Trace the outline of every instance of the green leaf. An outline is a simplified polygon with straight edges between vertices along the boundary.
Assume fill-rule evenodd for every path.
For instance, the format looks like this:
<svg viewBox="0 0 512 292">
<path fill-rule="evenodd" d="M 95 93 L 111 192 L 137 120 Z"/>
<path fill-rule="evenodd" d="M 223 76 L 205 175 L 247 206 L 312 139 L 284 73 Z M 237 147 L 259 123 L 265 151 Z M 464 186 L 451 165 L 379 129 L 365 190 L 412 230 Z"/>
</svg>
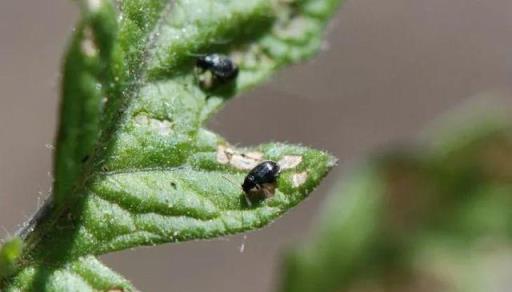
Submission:
<svg viewBox="0 0 512 292">
<path fill-rule="evenodd" d="M 83 18 L 78 24 L 67 54 L 63 68 L 63 76 L 61 93 L 62 97 L 60 108 L 60 126 L 58 131 L 56 149 L 54 160 L 54 172 L 56 178 L 53 189 L 53 199 L 59 205 L 72 190 L 73 186 L 79 177 L 84 163 L 92 153 L 100 132 L 100 121 L 104 106 L 104 99 L 107 94 L 109 85 L 113 80 L 111 63 L 116 30 L 116 21 L 112 16 L 114 12 L 113 7 L 106 2 L 101 2 L 101 6 L 91 11 L 91 7 L 83 7 Z"/>
<path fill-rule="evenodd" d="M 20 272 L 15 279 L 5 291 L 56 291 L 73 291 L 82 292 L 105 291 L 115 292 L 124 291 L 135 291 L 131 284 L 124 279 L 119 275 L 107 268 L 93 256 L 85 256 L 58 266 L 40 265 L 30 265 Z"/>
<path fill-rule="evenodd" d="M 43 286 L 47 290 L 105 289 L 118 285 L 93 273 L 85 276 L 75 270 L 82 267 L 102 265 L 90 256 L 137 246 L 215 237 L 250 230 L 264 226 L 303 200 L 319 183 L 335 163 L 335 159 L 327 153 L 305 147 L 275 143 L 243 148 L 235 148 L 222 138 L 202 127 L 206 120 L 231 97 L 263 81 L 282 66 L 305 59 L 318 50 L 323 35 L 322 31 L 339 0 L 304 0 L 300 1 L 260 0 L 243 1 L 167 0 L 82 0 L 82 17 L 71 43 L 64 68 L 60 126 L 55 157 L 55 187 L 52 199 L 19 233 L 24 241 L 25 248 L 16 275 L 0 282 L 0 287 L 36 289 Z M 263 159 L 280 162 L 282 169 L 274 196 L 258 203 L 248 203 L 240 186 L 248 171 Z M 226 54 L 240 67 L 239 75 L 233 82 L 209 88 L 200 86 L 195 65 L 196 56 L 213 52 Z"/>
<path fill-rule="evenodd" d="M 89 185 L 82 197 L 68 212 L 67 217 L 60 220 L 55 229 L 47 229 L 44 238 L 33 253 L 33 257 L 40 257 L 44 260 L 67 259 L 89 254 L 99 254 L 140 245 L 153 245 L 159 243 L 209 238 L 235 233 L 262 227 L 305 198 L 327 172 L 334 162 L 331 158 L 321 152 L 301 147 L 272 144 L 265 145 L 252 149 L 224 149 L 224 144 L 213 144 L 222 151 L 203 151 L 191 156 L 188 162 L 176 167 L 152 169 L 133 169 L 105 172 Z M 274 196 L 259 204 L 248 205 L 240 186 L 248 170 L 256 162 L 242 155 L 261 155 L 264 159 L 279 160 L 285 157 L 301 157 L 302 161 L 298 166 L 283 170 L 278 181 L 278 188 Z M 236 152 L 228 163 L 219 162 L 219 157 L 232 150 Z"/>
</svg>

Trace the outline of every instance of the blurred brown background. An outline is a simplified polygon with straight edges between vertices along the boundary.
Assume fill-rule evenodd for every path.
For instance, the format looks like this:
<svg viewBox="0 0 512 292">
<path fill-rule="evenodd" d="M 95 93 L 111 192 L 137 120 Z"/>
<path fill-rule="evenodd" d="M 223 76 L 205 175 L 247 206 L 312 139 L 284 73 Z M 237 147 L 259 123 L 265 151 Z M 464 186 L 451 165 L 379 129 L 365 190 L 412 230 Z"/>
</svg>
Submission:
<svg viewBox="0 0 512 292">
<path fill-rule="evenodd" d="M 210 127 L 224 135 L 233 143 L 252 144 L 273 140 L 299 143 L 328 150 L 338 157 L 341 163 L 310 199 L 271 226 L 257 232 L 215 240 L 137 249 L 104 256 L 106 263 L 129 279 L 142 291 L 271 291 L 278 278 L 279 256 L 283 249 L 306 235 L 329 186 L 355 161 L 373 149 L 411 139 L 433 118 L 478 94 L 491 91 L 508 93 L 512 76 L 512 0 L 350 0 L 345 3 L 330 27 L 326 49 L 312 62 L 288 69 L 260 88 L 232 102 L 210 123 Z M 60 59 L 78 12 L 70 0 L 1 0 L 0 5 L 0 229 L 1 238 L 12 232 L 36 209 L 39 200 L 45 197 L 51 183 L 51 146 L 55 131 Z M 243 243 L 246 251 L 239 252 Z"/>
</svg>

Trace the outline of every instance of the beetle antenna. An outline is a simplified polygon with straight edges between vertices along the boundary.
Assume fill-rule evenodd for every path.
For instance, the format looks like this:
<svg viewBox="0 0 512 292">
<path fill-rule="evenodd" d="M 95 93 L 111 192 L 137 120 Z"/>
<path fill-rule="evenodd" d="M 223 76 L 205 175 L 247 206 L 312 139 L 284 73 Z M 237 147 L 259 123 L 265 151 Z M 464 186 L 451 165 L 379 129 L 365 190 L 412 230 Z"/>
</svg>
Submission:
<svg viewBox="0 0 512 292">
<path fill-rule="evenodd" d="M 247 195 L 247 193 L 246 195 L 244 191 L 244 197 L 248 206 L 251 207 L 252 207 L 252 204 Z M 223 175 L 222 176 L 223 178 L 234 185 L 236 185 L 240 187 L 241 189 L 241 186 L 240 186 L 227 177 Z"/>
<path fill-rule="evenodd" d="M 233 184 L 234 185 L 239 185 L 227 177 L 223 175 L 222 177 L 226 180 Z"/>
<path fill-rule="evenodd" d="M 246 201 L 246 202 L 250 209 L 252 207 L 252 203 L 248 197 L 247 194 L 244 193 L 244 197 Z"/>
</svg>

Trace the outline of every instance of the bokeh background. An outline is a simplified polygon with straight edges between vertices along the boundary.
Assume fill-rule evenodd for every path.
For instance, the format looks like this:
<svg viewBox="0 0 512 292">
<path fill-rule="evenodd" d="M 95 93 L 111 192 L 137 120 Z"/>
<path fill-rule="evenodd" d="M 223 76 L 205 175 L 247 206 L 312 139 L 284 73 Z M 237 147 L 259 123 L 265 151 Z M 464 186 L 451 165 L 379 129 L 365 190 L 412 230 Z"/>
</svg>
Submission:
<svg viewBox="0 0 512 292">
<path fill-rule="evenodd" d="M 348 0 L 330 25 L 323 52 L 313 61 L 287 69 L 259 88 L 230 103 L 210 123 L 210 127 L 224 135 L 230 142 L 245 145 L 271 141 L 286 141 L 328 150 L 340 159 L 340 164 L 307 201 L 273 224 L 256 232 L 209 241 L 201 241 L 124 251 L 102 257 L 107 264 L 131 280 L 142 291 L 272 291 L 277 281 L 280 263 L 279 256 L 286 247 L 307 236 L 329 187 L 353 164 L 371 151 L 412 140 L 430 121 L 467 100 L 484 93 L 508 96 L 512 77 L 512 1 L 506 0 Z M 78 12 L 71 0 L 1 0 L 0 8 L 0 236 L 5 237 L 30 215 L 47 195 L 51 184 L 51 159 L 59 91 L 59 73 L 61 58 Z"/>
</svg>

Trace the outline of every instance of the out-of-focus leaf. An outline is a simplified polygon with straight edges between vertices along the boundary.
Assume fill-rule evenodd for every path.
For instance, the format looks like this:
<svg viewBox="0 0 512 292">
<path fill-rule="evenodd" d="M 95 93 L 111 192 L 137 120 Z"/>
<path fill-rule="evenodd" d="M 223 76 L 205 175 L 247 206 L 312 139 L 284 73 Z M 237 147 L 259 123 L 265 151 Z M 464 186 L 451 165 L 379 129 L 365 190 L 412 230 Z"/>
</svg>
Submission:
<svg viewBox="0 0 512 292">
<path fill-rule="evenodd" d="M 307 242 L 288 255 L 284 266 L 285 276 L 281 290 L 298 292 L 307 291 L 338 291 L 350 282 L 357 271 L 364 267 L 370 255 L 368 251 L 374 246 L 374 242 L 378 240 L 379 217 L 383 206 L 382 198 L 383 184 L 373 166 L 368 165 L 359 169 L 345 183 L 335 187 L 336 194 L 329 197 L 323 209 L 322 217 L 316 224 L 317 228 L 313 235 L 313 240 Z M 337 195 L 340 188 L 343 192 L 343 196 Z"/>
<path fill-rule="evenodd" d="M 8 276 L 15 271 L 16 264 L 21 255 L 23 247 L 23 243 L 21 239 L 17 238 L 14 238 L 7 241 L 0 246 L 0 279 L 4 278 Z"/>
<path fill-rule="evenodd" d="M 357 172 L 343 180 L 342 188 L 334 187 L 316 231 L 308 242 L 292 251 L 285 260 L 285 274 L 281 291 L 480 291 L 497 291 L 510 285 L 509 276 L 503 274 L 503 269 L 511 269 L 500 258 L 507 259 L 511 258 L 512 197 L 512 125 L 509 119 L 510 115 L 500 115 L 493 111 L 482 114 L 467 114 L 450 121 L 429 136 L 428 146 L 396 150 L 375 157 Z"/>
<path fill-rule="evenodd" d="M 54 161 L 54 168 L 55 180 L 53 190 L 53 199 L 56 204 L 60 204 L 72 190 L 74 185 L 78 179 L 84 163 L 91 155 L 101 131 L 100 122 L 104 106 L 104 100 L 108 95 L 109 89 L 113 83 L 113 70 L 111 66 L 116 38 L 117 24 L 113 17 L 114 11 L 110 4 L 99 1 L 98 7 L 83 7 L 83 18 L 78 24 L 66 56 L 63 67 L 60 113 L 60 123 L 57 137 Z"/>
</svg>

